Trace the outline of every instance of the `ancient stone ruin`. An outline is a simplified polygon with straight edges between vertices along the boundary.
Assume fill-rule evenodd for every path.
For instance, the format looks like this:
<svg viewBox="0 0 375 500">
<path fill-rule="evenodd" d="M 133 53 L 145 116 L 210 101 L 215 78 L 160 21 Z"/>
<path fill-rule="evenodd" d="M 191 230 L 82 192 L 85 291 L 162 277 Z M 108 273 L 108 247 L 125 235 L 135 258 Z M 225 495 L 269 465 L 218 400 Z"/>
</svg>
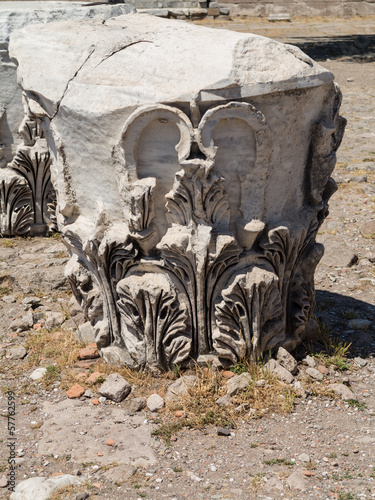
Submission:
<svg viewBox="0 0 375 500">
<path fill-rule="evenodd" d="M 105 21 L 65 22 L 28 27 L 12 35 L 9 53 L 18 63 L 18 76 L 29 110 L 45 133 L 52 161 L 52 182 L 57 196 L 57 222 L 71 255 L 66 271 L 76 297 L 95 330 L 97 343 L 104 360 L 132 366 L 164 370 L 193 361 L 229 364 L 247 356 L 258 357 L 280 345 L 291 351 L 313 325 L 311 318 L 314 305 L 314 270 L 324 250 L 314 239 L 328 211 L 328 200 L 337 187 L 331 176 L 346 122 L 339 115 L 341 96 L 331 74 L 296 48 L 258 36 L 204 28 L 181 22 L 132 14 Z"/>
<path fill-rule="evenodd" d="M 127 5 L 84 5 L 74 2 L 34 2 L 30 1 L 16 2 L 0 2 L 0 234 L 4 236 L 17 235 L 45 235 L 56 228 L 55 212 L 56 198 L 50 178 L 51 157 L 40 121 L 23 100 L 21 90 L 17 84 L 16 65 L 9 57 L 8 48 L 10 33 L 29 24 L 46 23 L 63 19 L 82 20 L 95 17 L 102 20 L 130 12 L 134 9 Z M 40 69 L 33 68 L 37 75 L 44 71 Z"/>
</svg>

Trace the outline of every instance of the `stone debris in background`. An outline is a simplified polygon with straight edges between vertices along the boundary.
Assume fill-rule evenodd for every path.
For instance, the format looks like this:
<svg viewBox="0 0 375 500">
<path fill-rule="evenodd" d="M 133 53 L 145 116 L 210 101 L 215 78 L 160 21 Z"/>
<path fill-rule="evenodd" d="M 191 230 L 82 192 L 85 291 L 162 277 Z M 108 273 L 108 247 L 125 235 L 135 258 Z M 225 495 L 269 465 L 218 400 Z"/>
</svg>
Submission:
<svg viewBox="0 0 375 500">
<path fill-rule="evenodd" d="M 179 378 L 172 384 L 168 388 L 165 397 L 165 401 L 168 402 L 174 401 L 178 401 L 180 397 L 185 395 L 188 391 L 189 387 L 193 387 L 197 383 L 197 379 L 195 375 L 186 375 Z"/>
<path fill-rule="evenodd" d="M 46 368 L 42 367 L 36 369 L 30 374 L 30 378 L 33 380 L 38 380 L 42 378 L 45 374 L 47 370 Z"/>
<path fill-rule="evenodd" d="M 287 351 L 283 348 L 281 347 L 277 349 L 276 360 L 286 369 L 293 375 L 294 375 L 298 372 L 297 362 L 293 356 Z"/>
<path fill-rule="evenodd" d="M 251 383 L 252 379 L 249 373 L 245 372 L 239 375 L 236 375 L 228 380 L 226 384 L 226 386 L 227 396 L 231 397 L 244 390 L 249 387 L 250 382 Z"/>
</svg>

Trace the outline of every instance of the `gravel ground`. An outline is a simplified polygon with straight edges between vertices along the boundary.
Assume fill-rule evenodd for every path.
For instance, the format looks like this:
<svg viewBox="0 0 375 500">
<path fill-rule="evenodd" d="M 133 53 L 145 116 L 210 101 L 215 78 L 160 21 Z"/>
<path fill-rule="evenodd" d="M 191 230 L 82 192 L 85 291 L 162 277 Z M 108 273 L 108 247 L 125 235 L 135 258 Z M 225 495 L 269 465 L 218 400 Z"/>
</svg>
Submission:
<svg viewBox="0 0 375 500">
<path fill-rule="evenodd" d="M 317 315 L 340 341 L 351 343 L 349 358 L 350 371 L 340 372 L 330 369 L 324 372 L 323 380 L 314 382 L 317 389 L 331 382 L 342 382 L 350 386 L 358 399 L 356 403 L 314 395 L 311 391 L 295 400 L 295 410 L 289 415 L 270 414 L 256 420 L 246 414 L 229 436 L 218 436 L 217 427 L 179 432 L 169 446 L 150 435 L 158 416 L 146 410 L 133 414 L 124 403 L 105 401 L 93 406 L 87 398 L 68 399 L 57 383 L 50 391 L 35 382 L 33 392 L 16 395 L 16 439 L 17 483 L 29 477 L 49 477 L 57 473 L 69 473 L 80 478 L 84 483 L 59 498 L 99 498 L 119 499 L 158 498 L 248 499 L 337 498 L 341 500 L 375 498 L 375 312 L 374 301 L 375 267 L 374 231 L 368 237 L 368 229 L 374 223 L 375 191 L 375 66 L 371 61 L 371 51 L 354 51 L 343 58 L 333 59 L 330 44 L 328 59 L 323 64 L 334 73 L 344 95 L 341 114 L 349 120 L 334 176 L 340 188 L 330 201 L 330 213 L 319 234 L 319 240 L 326 244 L 326 252 L 316 272 Z M 70 304 L 70 293 L 63 278 L 63 267 L 67 260 L 63 245 L 58 240 L 37 238 L 30 240 L 16 239 L 0 241 L 0 325 L 1 387 L 19 388 L 28 381 L 32 370 L 27 358 L 17 359 L 23 352 L 11 350 L 24 344 L 33 331 L 32 322 L 21 303 L 23 298 L 38 295 L 42 303 L 36 310 L 53 324 L 73 327 L 84 320 Z M 368 19 L 279 23 L 237 20 L 225 26 L 219 20 L 214 26 L 255 32 L 283 40 L 299 39 L 302 45 L 318 35 L 331 39 L 337 37 L 351 38 L 364 33 L 369 36 L 375 33 L 375 18 Z M 7 424 L 4 417 L 0 430 L 0 498 L 10 497 L 4 481 L 9 453 Z M 8 414 L 7 396 L 0 394 L 0 409 L 3 416 Z M 17 321 L 26 323 L 25 330 L 17 333 Z M 48 366 L 48 358 L 40 364 Z"/>
</svg>

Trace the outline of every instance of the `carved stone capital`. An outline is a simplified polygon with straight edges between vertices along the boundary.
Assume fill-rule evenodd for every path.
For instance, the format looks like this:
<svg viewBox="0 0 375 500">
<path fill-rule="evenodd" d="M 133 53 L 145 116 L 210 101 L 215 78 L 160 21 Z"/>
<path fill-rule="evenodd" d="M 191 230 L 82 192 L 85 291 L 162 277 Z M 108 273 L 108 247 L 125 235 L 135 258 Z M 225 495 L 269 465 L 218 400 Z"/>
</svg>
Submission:
<svg viewBox="0 0 375 500">
<path fill-rule="evenodd" d="M 328 200 L 335 187 L 331 175 L 346 122 L 339 115 L 341 96 L 331 74 L 295 48 L 252 35 L 205 29 L 181 23 L 177 32 L 175 23 L 150 17 L 131 15 L 105 23 L 91 22 L 82 27 L 72 23 L 60 26 L 64 36 L 56 42 L 53 28 L 32 27 L 23 38 L 16 34 L 13 40 L 13 54 L 18 60 L 26 96 L 36 96 L 46 118 L 32 105 L 45 133 L 54 159 L 52 176 L 57 198 L 57 215 L 71 258 L 66 270 L 74 292 L 94 328 L 103 359 L 129 366 L 161 370 L 208 359 L 224 366 L 248 356 L 257 359 L 264 353 L 281 345 L 291 350 L 298 345 L 311 318 L 314 305 L 314 271 L 323 249 L 315 241 L 317 231 L 328 210 Z M 69 65 L 60 56 L 53 63 L 58 82 L 52 76 L 36 84 L 29 76 L 28 53 L 40 43 L 43 47 L 54 39 L 60 53 L 73 57 Z M 50 160 L 35 149 L 44 140 L 41 136 L 33 143 L 33 129 L 25 120 L 31 143 L 25 146 L 30 158 L 39 158 L 39 169 Z M 50 56 L 47 49 L 36 53 L 40 65 Z M 30 162 L 23 160 L 23 173 Z"/>
</svg>

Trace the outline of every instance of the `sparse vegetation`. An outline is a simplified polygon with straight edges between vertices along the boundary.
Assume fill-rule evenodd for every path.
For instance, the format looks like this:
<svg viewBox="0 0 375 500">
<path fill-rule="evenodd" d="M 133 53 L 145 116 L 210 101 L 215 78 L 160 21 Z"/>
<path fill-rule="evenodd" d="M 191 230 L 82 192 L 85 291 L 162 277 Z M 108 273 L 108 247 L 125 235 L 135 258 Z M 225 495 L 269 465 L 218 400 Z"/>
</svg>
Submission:
<svg viewBox="0 0 375 500">
<path fill-rule="evenodd" d="M 197 383 L 188 389 L 187 393 L 177 402 L 167 404 L 166 408 L 160 412 L 161 421 L 159 427 L 152 433 L 169 443 L 171 436 L 183 428 L 201 428 L 207 425 L 213 425 L 218 427 L 235 428 L 235 423 L 238 418 L 243 418 L 251 408 L 255 416 L 261 417 L 269 413 L 288 413 L 294 408 L 295 391 L 279 380 L 258 364 L 247 359 L 236 365 L 234 369 L 241 373 L 248 372 L 252 378 L 247 389 L 232 398 L 232 405 L 217 405 L 216 400 L 225 394 L 225 385 L 226 381 L 221 372 L 210 367 L 203 368 L 196 365 L 192 370 L 197 378 Z M 259 387 L 254 383 L 260 379 L 265 379 L 266 385 Z M 175 417 L 176 410 L 183 410 L 183 417 Z"/>
<path fill-rule="evenodd" d="M 42 380 L 44 386 L 48 387 L 54 383 L 59 380 L 61 368 L 58 366 L 54 365 L 51 365 L 47 366 L 45 375 L 44 375 Z"/>
<path fill-rule="evenodd" d="M 363 402 L 358 402 L 357 400 L 351 399 L 347 401 L 347 403 L 350 407 L 354 408 L 358 408 L 358 410 L 363 411 L 366 409 L 366 404 Z"/>
<path fill-rule="evenodd" d="M 6 275 L 0 276 L 0 298 L 10 294 L 12 293 L 12 287 L 11 280 L 9 276 L 10 275 L 4 274 Z"/>
<path fill-rule="evenodd" d="M 5 238 L 1 236 L 0 241 L 0 245 L 7 248 L 14 248 L 16 244 L 14 240 L 14 239 Z"/>
<path fill-rule="evenodd" d="M 319 335 L 318 342 L 324 347 L 324 351 L 317 353 L 311 352 L 314 357 L 321 361 L 326 366 L 332 366 L 341 371 L 345 371 L 350 369 L 350 366 L 347 362 L 347 355 L 351 345 L 342 341 L 337 337 L 333 336 L 328 326 L 318 320 L 319 330 Z M 310 345 L 311 351 L 313 351 L 313 346 Z"/>
<path fill-rule="evenodd" d="M 275 459 L 265 460 L 263 463 L 267 465 L 272 465 L 287 466 L 291 467 L 295 465 L 295 462 L 292 461 L 284 458 L 277 458 Z"/>
</svg>

